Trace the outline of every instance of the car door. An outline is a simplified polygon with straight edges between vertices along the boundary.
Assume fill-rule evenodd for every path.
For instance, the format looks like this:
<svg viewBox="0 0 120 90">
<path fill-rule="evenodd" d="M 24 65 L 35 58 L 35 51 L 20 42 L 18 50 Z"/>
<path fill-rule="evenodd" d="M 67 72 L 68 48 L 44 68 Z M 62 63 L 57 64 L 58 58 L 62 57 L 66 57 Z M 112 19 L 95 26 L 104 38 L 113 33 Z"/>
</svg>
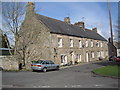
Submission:
<svg viewBox="0 0 120 90">
<path fill-rule="evenodd" d="M 49 71 L 51 69 L 51 65 L 49 61 L 46 61 L 46 66 Z"/>
<path fill-rule="evenodd" d="M 51 67 L 53 69 L 57 68 L 56 67 L 54 63 L 55 62 L 50 61 Z"/>
</svg>

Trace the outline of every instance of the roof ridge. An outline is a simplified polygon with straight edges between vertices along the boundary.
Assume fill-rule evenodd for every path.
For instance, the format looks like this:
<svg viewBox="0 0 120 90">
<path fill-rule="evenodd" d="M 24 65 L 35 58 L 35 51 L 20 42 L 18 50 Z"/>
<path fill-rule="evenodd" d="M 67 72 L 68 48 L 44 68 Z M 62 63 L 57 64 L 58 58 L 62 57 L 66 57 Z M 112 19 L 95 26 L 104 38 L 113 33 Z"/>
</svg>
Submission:
<svg viewBox="0 0 120 90">
<path fill-rule="evenodd" d="M 51 19 L 59 21 L 65 23 L 69 25 L 73 25 L 74 24 L 69 24 L 61 20 L 56 19 L 46 16 L 40 14 L 36 14 L 36 15 L 40 15 Z"/>
</svg>

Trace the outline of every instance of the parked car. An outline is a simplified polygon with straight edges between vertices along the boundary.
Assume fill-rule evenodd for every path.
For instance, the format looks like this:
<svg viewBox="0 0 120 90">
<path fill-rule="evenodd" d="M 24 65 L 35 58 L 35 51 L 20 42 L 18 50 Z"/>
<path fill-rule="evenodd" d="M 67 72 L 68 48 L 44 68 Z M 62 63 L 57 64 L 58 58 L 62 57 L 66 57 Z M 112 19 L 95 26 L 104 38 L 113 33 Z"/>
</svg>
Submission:
<svg viewBox="0 0 120 90">
<path fill-rule="evenodd" d="M 120 57 L 119 55 L 116 59 L 117 62 L 120 62 Z"/>
<path fill-rule="evenodd" d="M 116 60 L 116 56 L 111 56 L 110 58 L 109 56 L 109 61 L 115 61 Z"/>
<path fill-rule="evenodd" d="M 33 71 L 38 70 L 43 70 L 41 71 L 46 72 L 48 70 L 53 70 L 54 69 L 59 70 L 59 66 L 60 68 L 59 64 L 55 64 L 53 61 L 49 60 L 39 60 L 37 61 L 33 61 L 31 65 L 31 67 Z"/>
</svg>

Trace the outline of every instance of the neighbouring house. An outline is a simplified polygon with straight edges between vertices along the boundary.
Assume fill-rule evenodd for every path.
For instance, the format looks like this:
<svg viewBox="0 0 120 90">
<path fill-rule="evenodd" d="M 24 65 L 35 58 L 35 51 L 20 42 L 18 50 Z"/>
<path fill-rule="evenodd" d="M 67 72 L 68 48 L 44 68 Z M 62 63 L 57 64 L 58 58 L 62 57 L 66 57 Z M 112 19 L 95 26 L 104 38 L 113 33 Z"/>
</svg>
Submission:
<svg viewBox="0 0 120 90">
<path fill-rule="evenodd" d="M 117 56 L 117 49 L 113 43 L 112 45 L 111 38 L 109 38 L 108 41 L 108 51 L 109 57 L 113 56 Z"/>
<path fill-rule="evenodd" d="M 120 41 L 115 41 L 114 44 L 117 50 L 117 56 L 120 56 Z"/>
<path fill-rule="evenodd" d="M 18 66 L 18 61 L 14 59 L 13 58 L 11 54 L 13 54 L 13 49 L 10 48 L 9 42 L 6 34 L 3 34 L 2 30 L 0 30 L 0 70 L 4 69 L 5 70 L 18 70 L 19 69 Z M 10 54 L 10 52 L 11 52 L 11 53 Z"/>
<path fill-rule="evenodd" d="M 34 13 L 34 3 L 30 2 L 29 2 L 26 7 L 26 14 L 24 22 L 22 23 L 20 31 L 19 30 L 20 37 L 17 43 L 17 48 L 19 51 L 18 57 L 19 56 L 21 56 L 21 63 L 24 64 L 27 69 L 30 69 L 31 61 L 36 60 L 44 59 L 47 60 L 52 60 L 56 63 L 61 65 L 72 64 L 83 62 L 89 62 L 98 60 L 103 59 L 107 59 L 108 57 L 108 45 L 107 40 L 100 35 L 97 31 L 97 28 L 93 28 L 92 30 L 85 28 L 85 26 L 84 22 L 78 22 L 74 24 L 71 24 L 70 22 L 70 18 L 68 17 L 65 18 L 64 21 L 57 20 L 52 18 Z"/>
<path fill-rule="evenodd" d="M 3 56 L 10 55 L 10 50 L 13 54 L 13 49 L 10 48 L 9 42 L 6 34 L 3 34 L 2 30 L 0 30 L 0 43 L 1 41 L 0 48 L 0 56 Z"/>
</svg>

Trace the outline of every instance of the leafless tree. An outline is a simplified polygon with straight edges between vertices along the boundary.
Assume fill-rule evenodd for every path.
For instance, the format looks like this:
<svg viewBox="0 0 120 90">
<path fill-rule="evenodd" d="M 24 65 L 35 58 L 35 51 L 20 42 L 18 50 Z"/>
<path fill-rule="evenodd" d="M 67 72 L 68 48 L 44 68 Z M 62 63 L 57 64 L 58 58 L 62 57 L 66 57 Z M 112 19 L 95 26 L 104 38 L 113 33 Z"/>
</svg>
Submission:
<svg viewBox="0 0 120 90">
<path fill-rule="evenodd" d="M 8 3 L 8 6 L 2 6 L 6 8 L 3 8 L 3 17 L 4 17 L 4 22 L 5 24 L 8 27 L 8 31 L 6 31 L 7 34 L 13 34 L 14 37 L 14 42 L 15 42 L 14 50 L 15 50 L 16 58 L 19 61 L 20 60 L 20 62 L 19 63 L 22 63 L 23 66 L 25 67 L 26 66 L 26 61 L 28 61 L 29 58 L 30 60 L 35 60 L 36 57 L 38 59 L 38 58 L 41 58 L 42 54 L 43 54 L 43 52 L 48 51 L 49 50 L 49 46 L 46 44 L 45 45 L 35 45 L 38 44 L 38 42 L 43 43 L 45 42 L 45 40 L 48 40 L 46 42 L 49 42 L 49 39 L 48 36 L 45 37 L 45 39 L 42 37 L 44 35 L 44 32 L 43 33 L 39 31 L 37 31 L 36 27 L 31 27 L 31 24 L 23 24 L 26 23 L 26 20 L 28 20 L 27 22 L 29 22 L 29 19 L 31 19 L 31 17 L 30 16 L 28 17 L 27 16 L 25 18 L 27 18 L 27 19 L 24 20 L 24 16 L 25 16 L 25 8 L 24 8 L 24 5 L 27 5 L 23 3 Z M 38 55 L 38 50 L 40 50 L 39 55 Z M 23 20 L 25 21 L 22 23 Z M 7 5 L 6 2 L 5 5 Z M 32 4 L 32 3 L 29 3 L 29 4 Z M 10 39 L 10 40 L 13 40 L 13 39 Z M 39 38 L 38 38 L 39 35 Z M 9 9 L 9 8 L 11 8 Z M 28 19 L 28 18 L 30 18 Z M 3 4 L 4 5 L 4 4 Z M 26 14 L 27 15 L 27 14 Z M 31 21 L 31 20 L 30 20 Z M 32 23 L 32 22 L 31 23 Z M 22 24 L 21 23 L 22 23 Z M 34 26 L 34 25 L 33 25 Z M 36 31 L 35 30 L 36 30 Z M 11 37 L 10 37 L 11 38 Z M 46 38 L 47 38 L 47 39 Z M 21 62 L 22 61 L 22 62 Z"/>
<path fill-rule="evenodd" d="M 4 34 L 8 36 L 9 40 L 9 41 L 5 38 L 4 38 L 6 43 L 7 43 L 8 48 L 10 48 L 10 46 L 8 44 L 10 43 L 12 48 L 14 49 L 14 55 L 17 54 L 18 50 L 17 52 L 17 48 L 16 45 L 19 38 L 19 30 L 22 22 L 23 22 L 25 15 L 25 7 L 26 3 L 22 2 L 3 2 L 2 5 L 2 30 Z M 12 55 L 13 54 L 9 49 L 9 53 Z M 14 60 L 14 57 L 13 58 Z"/>
<path fill-rule="evenodd" d="M 9 40 L 13 43 L 14 43 L 14 47 L 13 45 L 15 51 L 17 50 L 15 49 L 16 43 L 19 37 L 19 32 L 20 26 L 23 20 L 24 20 L 25 10 L 25 3 L 17 2 L 6 2 L 2 3 L 2 16 L 3 20 L 2 21 L 3 29 L 5 29 L 4 32 L 5 33 L 9 36 Z"/>
<path fill-rule="evenodd" d="M 45 44 L 45 42 L 49 42 L 49 37 L 45 36 L 44 38 L 43 36 L 44 32 L 43 34 L 42 32 L 37 30 L 36 32 L 35 29 L 36 31 L 35 27 L 32 27 L 28 25 L 26 26 L 24 23 L 23 26 L 24 28 L 24 24 L 26 27 L 21 30 L 20 30 L 19 34 L 20 33 L 19 39 L 17 45 L 18 43 L 17 49 L 19 52 L 18 51 L 19 57 L 23 58 L 22 59 L 22 62 L 21 62 L 24 67 L 26 67 L 26 63 L 28 63 L 25 61 L 38 60 L 44 58 L 42 57 L 45 51 L 49 51 L 50 47 L 49 48 L 48 44 Z M 39 43 L 44 43 L 45 45 L 44 45 Z M 51 54 L 48 52 L 47 52 L 47 53 Z"/>
<path fill-rule="evenodd" d="M 17 52 L 20 56 L 20 57 L 23 61 L 22 62 L 24 67 L 25 65 L 26 58 L 27 59 L 31 56 L 35 56 L 35 55 L 31 55 L 34 53 L 35 54 L 34 49 L 35 47 L 35 45 L 32 49 L 33 51 L 32 52 L 28 50 L 28 47 L 34 43 L 34 41 L 36 41 L 37 36 L 36 34 L 35 36 L 33 31 L 27 31 L 29 32 L 21 30 L 19 35 L 19 39 L 17 44 L 17 48 L 18 52 Z M 27 33 L 26 34 L 26 32 L 27 32 Z"/>
</svg>

